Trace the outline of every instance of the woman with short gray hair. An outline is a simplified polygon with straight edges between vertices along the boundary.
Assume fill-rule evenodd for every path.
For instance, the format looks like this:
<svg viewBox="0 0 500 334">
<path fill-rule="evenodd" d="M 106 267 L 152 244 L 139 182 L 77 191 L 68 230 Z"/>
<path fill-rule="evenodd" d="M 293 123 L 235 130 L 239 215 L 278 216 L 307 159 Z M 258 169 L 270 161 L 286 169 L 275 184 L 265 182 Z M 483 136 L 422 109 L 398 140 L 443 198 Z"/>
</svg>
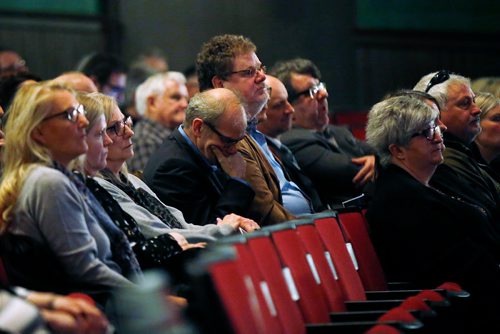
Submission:
<svg viewBox="0 0 500 334">
<path fill-rule="evenodd" d="M 443 146 L 442 131 L 446 128 L 439 122 L 438 111 L 417 98 L 409 96 L 399 96 L 389 98 L 373 106 L 368 116 L 367 142 L 375 148 L 380 158 L 380 166 L 375 184 L 374 195 L 366 214 L 370 227 L 374 244 L 388 279 L 392 281 L 406 281 L 421 287 L 434 287 L 444 281 L 455 281 L 472 294 L 471 308 L 468 312 L 477 320 L 479 316 L 491 326 L 499 325 L 495 318 L 500 312 L 500 269 L 498 265 L 500 258 L 500 245 L 491 238 L 491 226 L 484 212 L 478 207 L 447 195 L 429 185 L 429 181 L 437 167 L 443 162 Z M 478 305 L 488 305 L 486 310 Z"/>
</svg>

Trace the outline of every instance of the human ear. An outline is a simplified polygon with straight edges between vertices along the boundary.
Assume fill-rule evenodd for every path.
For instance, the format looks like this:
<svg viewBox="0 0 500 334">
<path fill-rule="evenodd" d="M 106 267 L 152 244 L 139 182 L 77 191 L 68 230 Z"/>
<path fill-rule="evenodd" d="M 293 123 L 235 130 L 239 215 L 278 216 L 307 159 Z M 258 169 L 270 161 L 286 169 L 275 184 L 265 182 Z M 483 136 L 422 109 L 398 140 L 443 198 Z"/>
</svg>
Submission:
<svg viewBox="0 0 500 334">
<path fill-rule="evenodd" d="M 195 137 L 200 137 L 201 135 L 201 131 L 203 123 L 203 120 L 199 118 L 195 118 L 192 122 L 191 124 L 191 128 L 193 133 Z"/>
<path fill-rule="evenodd" d="M 42 130 L 38 125 L 37 127 L 35 127 L 31 133 L 31 138 L 38 143 L 43 144 L 41 145 L 45 144 L 45 140 L 43 131 Z"/>
<path fill-rule="evenodd" d="M 405 149 L 395 144 L 390 144 L 389 146 L 389 150 L 392 156 L 400 160 L 404 160 L 405 158 Z"/>
<path fill-rule="evenodd" d="M 214 88 L 224 88 L 223 84 L 223 80 L 219 77 L 218 76 L 214 76 L 211 81 Z"/>
</svg>

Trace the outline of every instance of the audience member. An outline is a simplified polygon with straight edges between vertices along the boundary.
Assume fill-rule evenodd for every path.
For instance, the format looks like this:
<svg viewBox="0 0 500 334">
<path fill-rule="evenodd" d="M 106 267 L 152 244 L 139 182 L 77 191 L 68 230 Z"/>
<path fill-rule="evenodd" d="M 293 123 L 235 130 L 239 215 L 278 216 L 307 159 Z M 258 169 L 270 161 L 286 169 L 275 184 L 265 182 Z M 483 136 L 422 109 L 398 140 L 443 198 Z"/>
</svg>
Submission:
<svg viewBox="0 0 500 334">
<path fill-rule="evenodd" d="M 500 77 L 481 77 L 472 81 L 471 86 L 472 90 L 476 93 L 481 92 L 487 92 L 493 94 L 495 97 L 500 98 Z"/>
<path fill-rule="evenodd" d="M 120 205 L 128 207 L 130 212 L 140 213 L 145 217 L 150 218 L 151 214 L 136 204 L 118 189 L 118 194 L 112 194 L 99 184 L 99 181 L 106 182 L 94 178 L 98 172 L 106 167 L 106 160 L 109 146 L 113 143 L 106 131 L 106 122 L 104 110 L 113 110 L 117 103 L 110 97 L 97 93 L 98 94 L 79 95 L 78 100 L 85 108 L 89 122 L 87 137 L 88 150 L 84 157 L 73 162 L 76 166 L 80 165 L 84 174 L 74 171 L 82 180 L 94 195 L 113 221 L 113 223 L 123 231 L 128 239 L 142 269 L 160 268 L 168 271 L 172 280 L 171 285 L 176 286 L 186 279 L 182 276 L 185 259 L 198 253 L 191 252 L 187 255 L 183 251 L 204 246 L 204 244 L 190 244 L 183 235 L 171 229 L 157 218 L 153 220 L 141 219 L 141 214 L 129 215 Z M 121 198 L 126 198 L 130 203 L 117 202 Z M 137 222 L 135 216 L 141 221 L 142 225 L 149 224 L 142 228 Z M 131 210 L 135 207 L 135 211 Z"/>
<path fill-rule="evenodd" d="M 135 125 L 143 117 L 137 112 L 135 98 L 136 91 L 138 86 L 142 84 L 145 80 L 159 72 L 158 71 L 145 64 L 140 62 L 136 62 L 131 65 L 127 73 L 127 78 L 125 87 L 124 98 L 123 104 L 120 107 L 127 116 L 131 116 L 131 117 Z"/>
<path fill-rule="evenodd" d="M 29 68 L 27 67 L 26 62 L 16 51 L 4 48 L 0 48 L 0 78 L 29 72 Z"/>
<path fill-rule="evenodd" d="M 94 305 L 92 300 L 87 296 L 80 294 L 76 295 L 64 296 L 46 292 L 39 292 L 31 291 L 18 287 L 10 288 L 1 286 L 0 289 L 0 295 L 1 329 L 3 333 L 29 333 L 46 334 L 44 333 L 73 334 L 77 333 L 86 334 L 103 334 L 108 333 L 111 328 L 106 318 L 100 310 Z"/>
<path fill-rule="evenodd" d="M 276 159 L 267 145 L 264 135 L 256 129 L 257 121 L 256 115 L 262 111 L 269 98 L 268 88 L 265 82 L 265 68 L 256 54 L 256 46 L 247 37 L 234 35 L 220 35 L 214 37 L 203 45 L 197 57 L 197 65 L 199 82 L 201 91 L 215 87 L 228 88 L 237 94 L 245 108 L 248 120 L 247 134 L 237 145 L 238 151 L 244 156 L 246 163 L 245 181 L 249 182 L 255 192 L 255 197 L 249 212 L 249 217 L 264 225 L 279 223 L 293 218 L 298 214 L 312 213 L 312 205 L 300 188 L 293 182 L 289 181 L 283 167 Z"/>
<path fill-rule="evenodd" d="M 145 65 L 152 69 L 156 72 L 165 72 L 169 70 L 167 58 L 162 50 L 158 48 L 152 48 L 140 54 L 134 64 L 138 64 L 140 63 Z"/>
<path fill-rule="evenodd" d="M 499 244 L 492 244 L 486 231 L 491 227 L 484 212 L 476 206 L 459 199 L 448 196 L 428 184 L 437 166 L 443 162 L 443 144 L 442 131 L 447 128 L 437 124 L 439 113 L 421 101 L 409 96 L 397 96 L 378 103 L 370 110 L 367 128 L 367 141 L 378 151 L 381 167 L 375 185 L 374 197 L 369 206 L 366 216 L 370 225 L 371 235 L 388 280 L 409 282 L 424 287 L 433 287 L 444 281 L 454 281 L 471 293 L 471 307 L 463 316 L 473 315 L 472 328 L 481 332 L 485 330 L 482 326 L 494 326 L 499 329 L 497 318 L 500 310 L 500 291 Z"/>
<path fill-rule="evenodd" d="M 305 59 L 297 58 L 291 60 L 279 62 L 273 66 L 270 73 L 282 81 L 288 91 L 288 99 L 295 111 L 292 129 L 281 136 L 282 142 L 289 147 L 294 154 L 301 168 L 312 180 L 322 199 L 323 203 L 336 205 L 347 199 L 358 196 L 362 193 L 363 187 L 373 179 L 374 175 L 375 157 L 371 148 L 365 143 L 356 139 L 349 130 L 343 127 L 329 125 L 328 94 L 325 84 L 321 80 L 320 71 L 312 61 Z"/>
<path fill-rule="evenodd" d="M 498 165 L 493 162 L 500 159 L 500 98 L 496 97 L 492 94 L 483 92 L 478 92 L 476 96 L 476 104 L 481 109 L 480 120 L 481 131 L 476 138 L 474 143 L 471 144 L 471 149 L 475 158 L 478 163 L 496 182 L 500 182 L 500 169 L 494 169 Z"/>
<path fill-rule="evenodd" d="M 141 272 L 128 243 L 121 242 L 125 236 L 118 229 L 114 229 L 102 218 L 105 213 L 91 201 L 86 187 L 73 177 L 67 168 L 68 163 L 79 155 L 86 152 L 85 129 L 88 124 L 84 109 L 78 104 L 73 92 L 64 87 L 47 83 L 24 84 L 15 97 L 10 110 L 10 117 L 5 130 L 6 136 L 3 157 L 5 163 L 0 192 L 0 202 L 2 241 L 2 255 L 11 283 L 32 289 L 64 293 L 76 291 L 86 291 L 104 299 L 106 292 L 115 287 L 133 284 L 123 276 Z"/>
<path fill-rule="evenodd" d="M 138 114 L 140 114 L 142 118 L 141 122 L 134 127 L 135 136 L 131 139 L 134 145 L 134 155 L 127 164 L 131 172 L 142 171 L 152 155 L 169 135 L 176 128 L 184 121 L 188 98 L 184 75 L 178 72 L 169 72 L 165 73 L 159 73 L 149 78 L 137 88 L 135 101 Z"/>
<path fill-rule="evenodd" d="M 199 85 L 197 73 L 195 65 L 191 65 L 184 70 L 183 73 L 186 78 L 186 85 L 188 93 L 189 99 L 199 92 Z"/>
<path fill-rule="evenodd" d="M 499 195 L 500 185 L 495 181 L 479 166 L 472 153 L 469 146 L 481 131 L 480 122 L 480 110 L 475 101 L 475 96 L 470 87 L 470 80 L 462 76 L 443 70 L 423 76 L 415 87 L 415 90 L 424 91 L 437 98 L 443 100 L 441 107 L 441 119 L 448 129 L 444 136 L 446 149 L 444 153 L 444 163 L 438 166 L 431 180 L 432 185 L 449 195 L 458 197 L 483 208 L 496 227 L 500 229 Z"/>
<path fill-rule="evenodd" d="M 267 75 L 266 81 L 270 89 L 270 98 L 265 108 L 257 115 L 258 121 L 257 129 L 265 135 L 267 144 L 273 153 L 282 163 L 291 179 L 306 193 L 312 204 L 315 211 L 317 212 L 325 209 L 317 192 L 308 176 L 304 174 L 293 154 L 280 140 L 280 136 L 291 129 L 294 110 L 288 100 L 288 95 L 286 89 L 279 79 L 269 75 Z"/>
<path fill-rule="evenodd" d="M 99 91 L 92 80 L 88 76 L 81 72 L 75 71 L 69 71 L 71 72 L 66 72 L 58 76 L 52 80 L 55 83 L 66 85 L 77 91 L 82 92 L 90 93 Z"/>
<path fill-rule="evenodd" d="M 254 194 L 250 186 L 241 180 L 245 173 L 245 162 L 236 149 L 236 143 L 243 138 L 247 122 L 243 107 L 235 94 L 226 89 L 216 89 L 195 95 L 189 102 L 184 123 L 174 131 L 155 153 L 148 163 L 144 171 L 144 177 L 146 181 L 163 202 L 179 209 L 189 222 L 202 225 L 213 223 L 231 213 L 247 216 Z"/>
<path fill-rule="evenodd" d="M 92 79 L 98 90 L 98 91 L 115 98 L 119 104 L 123 103 L 126 82 L 127 68 L 125 64 L 117 57 L 115 55 L 103 53 L 93 53 L 83 58 L 77 66 L 76 71 L 80 71 Z"/>
</svg>

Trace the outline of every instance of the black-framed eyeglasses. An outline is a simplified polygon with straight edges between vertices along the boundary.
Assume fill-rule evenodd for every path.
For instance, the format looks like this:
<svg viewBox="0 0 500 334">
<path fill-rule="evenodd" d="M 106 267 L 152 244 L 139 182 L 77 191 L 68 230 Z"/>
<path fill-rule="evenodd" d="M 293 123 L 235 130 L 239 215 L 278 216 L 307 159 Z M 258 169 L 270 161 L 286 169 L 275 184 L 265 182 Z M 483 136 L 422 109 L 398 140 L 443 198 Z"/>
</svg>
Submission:
<svg viewBox="0 0 500 334">
<path fill-rule="evenodd" d="M 450 74 L 452 74 L 453 73 L 447 70 L 440 70 L 433 76 L 427 85 L 425 91 L 425 93 L 429 92 L 430 89 L 434 86 L 442 83 L 446 81 L 450 78 Z"/>
<path fill-rule="evenodd" d="M 316 98 L 319 92 L 323 90 L 327 92 L 326 84 L 322 82 L 319 82 L 308 89 L 301 92 L 296 93 L 289 96 L 288 101 L 291 103 L 298 99 L 299 97 L 303 95 L 307 95 L 312 99 Z"/>
<path fill-rule="evenodd" d="M 236 144 L 244 138 L 244 136 L 243 136 L 239 138 L 234 138 L 228 137 L 219 132 L 213 125 L 207 122 L 202 123 L 206 125 L 207 125 L 208 128 L 216 134 L 218 135 L 222 142 L 226 145 L 234 145 Z"/>
<path fill-rule="evenodd" d="M 75 107 L 71 107 L 61 112 L 44 118 L 43 121 L 45 121 L 64 115 L 66 119 L 74 123 L 78 121 L 80 115 L 86 115 L 86 113 L 85 109 L 83 105 L 80 104 Z"/>
<path fill-rule="evenodd" d="M 427 140 L 431 141 L 435 141 L 437 140 L 436 135 L 438 135 L 442 138 L 442 132 L 443 132 L 439 125 L 435 125 L 433 123 L 430 127 L 423 130 L 419 132 L 413 134 L 411 137 L 412 138 L 419 136 L 424 136 Z"/>
<path fill-rule="evenodd" d="M 227 73 L 227 76 L 235 74 L 241 74 L 241 76 L 248 78 L 254 78 L 257 72 L 262 72 L 264 75 L 267 71 L 267 70 L 266 66 L 261 64 L 257 67 L 251 67 L 244 70 L 234 71 Z"/>
<path fill-rule="evenodd" d="M 118 136 L 123 136 L 125 133 L 125 126 L 126 126 L 130 129 L 132 128 L 133 122 L 130 116 L 127 117 L 117 122 L 116 122 L 112 125 L 106 128 L 107 133 L 113 132 Z"/>
</svg>

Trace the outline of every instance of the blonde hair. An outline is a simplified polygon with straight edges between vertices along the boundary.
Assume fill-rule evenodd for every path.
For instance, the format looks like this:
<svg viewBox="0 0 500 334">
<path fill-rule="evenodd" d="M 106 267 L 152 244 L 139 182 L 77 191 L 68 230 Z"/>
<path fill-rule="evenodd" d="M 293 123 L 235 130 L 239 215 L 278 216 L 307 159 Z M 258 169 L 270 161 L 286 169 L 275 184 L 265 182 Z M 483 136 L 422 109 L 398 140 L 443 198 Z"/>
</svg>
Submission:
<svg viewBox="0 0 500 334">
<path fill-rule="evenodd" d="M 12 212 L 25 180 L 31 169 L 37 165 L 48 166 L 52 164 L 52 157 L 50 151 L 40 143 L 33 139 L 31 134 L 52 110 L 55 92 L 66 91 L 74 95 L 74 91 L 64 86 L 48 82 L 40 82 L 23 85 L 18 91 L 9 109 L 9 118 L 5 128 L 5 142 L 2 157 L 4 167 L 0 189 L 0 233 L 4 233 L 11 218 Z"/>
<path fill-rule="evenodd" d="M 500 105 L 500 98 L 495 97 L 493 94 L 486 92 L 478 92 L 475 99 L 476 103 L 476 104 L 481 110 L 481 112 L 480 117 L 482 121 L 490 111 L 499 105 Z"/>
<path fill-rule="evenodd" d="M 117 104 L 114 99 L 101 93 L 96 92 L 94 93 L 78 93 L 76 97 L 79 103 L 82 104 L 86 112 L 86 117 L 89 123 L 87 130 L 88 133 L 91 130 L 97 122 L 101 116 L 105 115 L 104 110 L 105 109 L 104 105 L 109 106 L 113 106 Z M 84 163 L 86 158 L 86 154 L 84 154 L 71 161 L 68 167 L 71 170 L 77 170 L 83 173 L 84 169 Z"/>
</svg>

